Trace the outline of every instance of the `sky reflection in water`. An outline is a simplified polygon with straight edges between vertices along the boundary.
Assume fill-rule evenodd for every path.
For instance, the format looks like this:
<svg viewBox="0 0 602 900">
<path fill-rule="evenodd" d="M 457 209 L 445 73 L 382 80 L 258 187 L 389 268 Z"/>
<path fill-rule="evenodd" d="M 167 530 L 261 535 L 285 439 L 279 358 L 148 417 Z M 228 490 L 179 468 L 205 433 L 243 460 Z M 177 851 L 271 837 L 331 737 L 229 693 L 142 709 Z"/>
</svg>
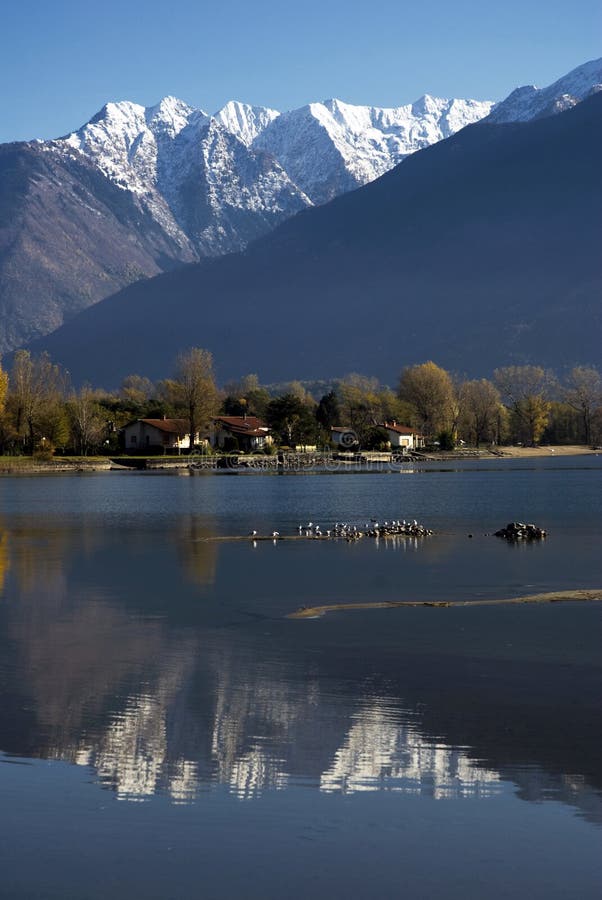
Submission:
<svg viewBox="0 0 602 900">
<path fill-rule="evenodd" d="M 163 798 L 201 813 L 210 795 L 215 813 L 221 797 L 264 803 L 273 793 L 287 798 L 289 844 L 310 816 L 301 795 L 348 798 L 396 796 L 416 814 L 415 802 L 446 801 L 455 820 L 458 802 L 484 800 L 517 824 L 523 815 L 507 801 L 557 801 L 594 827 L 602 824 L 601 716 L 601 604 L 454 610 L 408 609 L 338 614 L 311 621 L 293 621 L 285 615 L 304 603 L 389 599 L 488 598 L 602 584 L 599 560 L 601 530 L 595 498 L 602 468 L 553 468 L 524 471 L 433 473 L 415 480 L 381 476 L 301 478 L 155 478 L 110 476 L 4 480 L 0 513 L 0 777 L 11 811 L 11 785 L 36 781 L 10 762 L 44 759 L 73 763 L 119 800 L 140 801 Z M 413 516 L 440 532 L 424 541 L 259 544 L 212 541 L 215 535 L 246 534 L 251 526 L 292 534 L 298 520 L 361 520 Z M 552 533 L 546 545 L 512 547 L 485 534 L 515 516 L 524 510 Z M 461 816 L 478 830 L 480 817 L 467 811 Z M 380 828 L 361 818 L 357 829 Z"/>
</svg>

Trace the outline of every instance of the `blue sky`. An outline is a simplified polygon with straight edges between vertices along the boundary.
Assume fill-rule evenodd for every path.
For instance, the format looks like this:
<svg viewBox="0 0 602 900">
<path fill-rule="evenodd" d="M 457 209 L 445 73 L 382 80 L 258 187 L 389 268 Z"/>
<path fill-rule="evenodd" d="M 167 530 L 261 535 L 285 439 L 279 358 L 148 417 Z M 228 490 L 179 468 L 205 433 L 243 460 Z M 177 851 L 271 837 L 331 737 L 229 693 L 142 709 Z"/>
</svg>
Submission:
<svg viewBox="0 0 602 900">
<path fill-rule="evenodd" d="M 586 60 L 602 56 L 602 5 L 599 0 L 579 0 L 575 3 L 507 0 L 493 4 L 471 0 L 405 0 L 359 3 L 354 0 L 297 0 L 293 3 L 264 0 L 161 0 L 95 0 L 3 0 L 0 27 L 0 141 L 59 136 L 83 124 L 108 100 L 130 99 L 148 106 L 169 93 L 213 113 L 230 98 L 284 110 L 333 96 L 354 103 L 390 106 L 410 102 L 424 93 L 498 100 L 520 83 L 545 85 Z"/>
</svg>

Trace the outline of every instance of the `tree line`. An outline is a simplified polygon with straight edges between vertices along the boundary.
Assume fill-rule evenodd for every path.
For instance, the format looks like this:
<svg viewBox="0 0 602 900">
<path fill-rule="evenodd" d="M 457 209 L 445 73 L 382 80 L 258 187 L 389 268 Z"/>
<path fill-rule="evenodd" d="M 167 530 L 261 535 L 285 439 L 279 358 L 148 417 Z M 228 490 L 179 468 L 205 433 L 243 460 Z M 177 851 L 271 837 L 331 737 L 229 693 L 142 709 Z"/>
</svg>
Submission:
<svg viewBox="0 0 602 900">
<path fill-rule="evenodd" d="M 431 361 L 403 368 L 395 391 L 369 376 L 351 374 L 337 381 L 319 395 L 297 380 L 274 389 L 261 384 L 254 373 L 220 387 L 216 383 L 211 352 L 196 347 L 179 354 L 170 377 L 155 383 L 136 373 L 125 378 L 118 391 L 109 392 L 87 385 L 75 389 L 70 383 L 68 374 L 45 354 L 36 356 L 27 351 L 15 352 L 10 373 L 0 368 L 0 454 L 69 454 L 116 453 L 120 450 L 120 430 L 127 422 L 140 418 L 176 417 L 186 419 L 189 434 L 201 433 L 214 415 L 254 415 L 264 420 L 273 431 L 277 443 L 285 446 L 306 445 L 329 446 L 332 426 L 344 426 L 354 430 L 365 449 L 384 448 L 388 437 L 382 426 L 386 421 L 407 425 L 444 449 L 451 449 L 460 442 L 477 447 L 487 444 L 521 443 L 527 445 L 542 443 L 596 445 L 602 443 L 602 378 L 595 366 L 575 366 L 561 382 L 551 371 L 532 365 L 496 368 L 490 379 L 463 380 Z"/>
</svg>

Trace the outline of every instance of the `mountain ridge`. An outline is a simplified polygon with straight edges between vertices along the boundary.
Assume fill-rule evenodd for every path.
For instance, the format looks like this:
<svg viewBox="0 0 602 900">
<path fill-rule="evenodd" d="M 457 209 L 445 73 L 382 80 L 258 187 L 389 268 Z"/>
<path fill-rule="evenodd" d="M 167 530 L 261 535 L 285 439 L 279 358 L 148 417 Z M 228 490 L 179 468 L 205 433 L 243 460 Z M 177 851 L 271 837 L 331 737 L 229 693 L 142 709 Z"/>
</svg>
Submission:
<svg viewBox="0 0 602 900">
<path fill-rule="evenodd" d="M 70 317 L 139 278 L 147 278 L 178 265 L 237 251 L 314 202 L 291 178 L 269 147 L 261 147 L 258 139 L 281 114 L 273 110 L 232 102 L 212 116 L 173 97 L 166 97 L 149 108 L 127 101 L 106 103 L 83 127 L 60 139 L 3 145 L 0 149 L 0 193 L 6 210 L 0 204 L 0 354 L 56 329 Z M 348 148 L 346 164 L 324 128 L 317 157 L 331 161 L 321 169 L 319 201 L 354 187 L 379 172 L 352 173 L 354 151 Z M 14 186 L 11 162 L 16 153 L 34 183 L 40 166 L 51 168 L 54 177 L 47 179 L 43 203 L 34 190 L 9 193 Z M 313 190 L 316 160 L 307 160 L 304 167 L 307 185 Z M 29 234 L 19 241 L 19 221 L 30 222 Z M 114 226 L 127 205 L 127 229 Z M 95 169 L 94 190 L 90 193 L 89 173 Z M 395 159 L 387 157 L 379 166 L 393 165 Z M 76 170 L 84 183 L 78 188 Z M 436 130 L 427 139 L 440 139 Z"/>
<path fill-rule="evenodd" d="M 544 88 L 528 85 L 517 88 L 504 100 L 496 105 L 489 115 L 490 121 L 497 123 L 516 121 L 526 121 L 544 115 L 550 115 L 566 110 L 586 98 L 595 88 L 602 89 L 602 57 L 582 64 Z"/>
<path fill-rule="evenodd" d="M 370 183 L 416 152 L 448 137 L 473 121 L 537 117 L 558 112 L 596 88 L 602 72 L 602 60 L 595 60 L 575 69 L 546 89 L 524 88 L 494 107 L 491 101 L 446 100 L 426 94 L 406 106 L 387 108 L 354 105 L 335 98 L 285 112 L 232 101 L 211 115 L 169 95 L 149 108 L 129 101 L 109 102 L 79 130 L 56 140 L 4 145 L 0 149 L 0 309 L 3 313 L 0 354 L 59 327 L 65 320 L 139 278 L 147 278 L 190 262 L 239 251 L 299 212 Z M 14 174 L 19 165 L 31 180 L 30 190 L 17 190 Z M 39 186 L 40 169 L 52 170 L 52 177 L 45 177 L 43 196 Z"/>
<path fill-rule="evenodd" d="M 368 371 L 390 382 L 402 366 L 431 357 L 446 367 L 474 375 L 489 374 L 496 365 L 531 362 L 551 367 L 600 362 L 602 272 L 599 259 L 601 187 L 598 162 L 602 144 L 602 95 L 597 94 L 558 116 L 522 123 L 477 123 L 420 152 L 381 178 L 322 207 L 305 210 L 241 252 L 201 266 L 194 265 L 134 286 L 102 302 L 33 348 L 45 349 L 83 380 L 89 378 L 108 387 L 133 370 L 153 378 L 166 376 L 178 350 L 195 343 L 213 350 L 220 375 L 231 378 L 256 370 L 265 381 L 336 376 L 352 370 Z M 112 346 L 110 362 L 101 348 Z"/>
</svg>

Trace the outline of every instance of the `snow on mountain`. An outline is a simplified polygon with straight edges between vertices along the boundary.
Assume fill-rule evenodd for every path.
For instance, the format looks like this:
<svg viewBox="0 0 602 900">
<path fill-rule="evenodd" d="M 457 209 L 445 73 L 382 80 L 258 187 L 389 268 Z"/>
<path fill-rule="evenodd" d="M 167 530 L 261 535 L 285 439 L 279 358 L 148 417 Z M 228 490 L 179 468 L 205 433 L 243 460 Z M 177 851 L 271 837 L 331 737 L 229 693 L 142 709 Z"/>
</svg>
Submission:
<svg viewBox="0 0 602 900">
<path fill-rule="evenodd" d="M 109 103 L 82 128 L 65 139 L 68 144 L 94 160 L 102 171 L 115 182 L 137 194 L 145 194 L 151 186 L 155 184 L 160 153 L 165 153 L 183 129 L 193 124 L 197 126 L 207 121 L 209 116 L 200 110 L 195 110 L 176 98 L 166 97 L 156 106 L 147 108 L 127 101 L 115 103 Z"/>
<path fill-rule="evenodd" d="M 582 65 L 547 88 L 520 87 L 501 103 L 424 96 L 412 104 L 391 108 L 351 105 L 335 98 L 282 113 L 232 100 L 211 116 L 169 95 L 154 106 L 146 107 L 128 101 L 109 103 L 82 128 L 58 142 L 45 142 L 47 149 L 76 150 L 94 163 L 115 185 L 132 193 L 140 209 L 147 212 L 185 256 L 196 258 L 239 250 L 286 218 L 309 205 L 320 204 L 378 178 L 414 152 L 449 137 L 467 125 L 488 117 L 491 122 L 522 121 L 564 110 L 578 102 L 602 84 L 602 59 Z"/>
<path fill-rule="evenodd" d="M 175 216 L 202 255 L 214 255 L 244 248 L 249 241 L 266 233 L 280 222 L 309 205 L 308 199 L 293 183 L 277 161 L 265 153 L 248 148 L 235 136 L 225 130 L 215 118 L 210 118 L 198 134 L 183 130 L 176 141 L 173 159 L 176 167 L 160 173 L 158 185 Z"/>
<path fill-rule="evenodd" d="M 178 134 L 193 121 L 206 120 L 206 115 L 173 98 L 166 98 L 155 106 L 148 108 L 126 101 L 106 104 L 88 123 L 65 139 L 65 143 L 91 159 L 112 182 L 135 195 L 139 204 L 146 209 L 165 231 L 183 247 L 191 247 L 190 240 L 176 220 L 167 200 L 158 188 L 159 172 L 163 162 L 162 157 L 170 148 Z"/>
<path fill-rule="evenodd" d="M 229 132 L 237 137 L 247 146 L 251 146 L 256 137 L 273 121 L 279 116 L 280 112 L 269 108 L 253 106 L 236 101 L 230 101 L 215 114 L 214 118 Z"/>
<path fill-rule="evenodd" d="M 284 113 L 231 100 L 212 116 L 168 95 L 155 106 L 147 107 L 127 101 L 107 103 L 86 125 L 60 141 L 42 142 L 47 151 L 76 151 L 82 154 L 116 185 L 132 194 L 139 208 L 150 215 L 186 258 L 216 255 L 241 248 L 289 216 L 310 205 L 322 203 L 380 177 L 412 153 L 451 136 L 465 126 L 485 118 L 492 122 L 521 121 L 565 110 L 602 85 L 602 59 L 586 63 L 546 88 L 520 87 L 498 105 L 488 101 L 437 98 L 426 94 L 414 103 L 392 108 L 352 105 L 336 99 L 313 103 Z"/>
<path fill-rule="evenodd" d="M 516 89 L 504 100 L 495 106 L 488 118 L 489 122 L 498 123 L 524 121 L 561 112 L 575 105 L 593 92 L 602 88 L 602 58 L 584 63 L 547 87 L 541 89 L 534 86 L 523 86 Z"/>
<path fill-rule="evenodd" d="M 322 203 L 345 191 L 368 183 L 395 166 L 410 154 L 451 135 L 461 128 L 488 115 L 494 103 L 469 100 L 446 100 L 426 95 L 413 104 L 389 109 L 348 104 L 336 99 L 311 104 L 278 116 L 255 138 L 253 145 L 273 154 L 297 185 L 316 203 Z"/>
<path fill-rule="evenodd" d="M 0 181 L 10 210 L 0 251 L 0 352 L 59 326 L 63 320 L 135 281 L 205 257 L 238 251 L 302 209 L 326 201 L 378 178 L 410 155 L 484 118 L 492 122 L 523 121 L 559 113 L 602 89 L 601 59 L 583 64 L 546 88 L 520 87 L 501 103 L 424 96 L 412 104 L 391 108 L 353 105 L 334 98 L 286 112 L 230 101 L 212 116 L 169 95 L 149 108 L 129 101 L 107 103 L 86 125 L 64 138 L 0 146 Z"/>
<path fill-rule="evenodd" d="M 220 254 L 244 247 L 248 241 L 267 231 L 281 220 L 307 206 L 310 202 L 291 181 L 276 160 L 247 146 L 235 132 L 236 104 L 231 105 L 228 129 L 219 120 L 172 97 L 167 97 L 155 106 L 146 108 L 129 102 L 109 103 L 85 126 L 65 139 L 66 144 L 91 158 L 113 182 L 137 196 L 138 201 L 173 239 L 183 246 L 192 246 L 199 256 Z M 257 127 L 270 121 L 269 111 L 252 112 L 239 116 L 239 131 L 248 137 L 254 120 Z"/>
<path fill-rule="evenodd" d="M 284 113 L 231 100 L 212 117 L 172 96 L 149 108 L 129 102 L 108 103 L 88 124 L 64 139 L 67 145 L 86 155 L 117 185 L 130 191 L 177 244 L 205 256 L 238 249 L 286 216 L 314 203 L 321 203 L 382 175 L 411 153 L 448 136 L 488 114 L 493 103 L 467 100 L 443 100 L 426 95 L 415 103 L 391 109 L 351 105 L 336 99 L 310 105 Z"/>
</svg>

